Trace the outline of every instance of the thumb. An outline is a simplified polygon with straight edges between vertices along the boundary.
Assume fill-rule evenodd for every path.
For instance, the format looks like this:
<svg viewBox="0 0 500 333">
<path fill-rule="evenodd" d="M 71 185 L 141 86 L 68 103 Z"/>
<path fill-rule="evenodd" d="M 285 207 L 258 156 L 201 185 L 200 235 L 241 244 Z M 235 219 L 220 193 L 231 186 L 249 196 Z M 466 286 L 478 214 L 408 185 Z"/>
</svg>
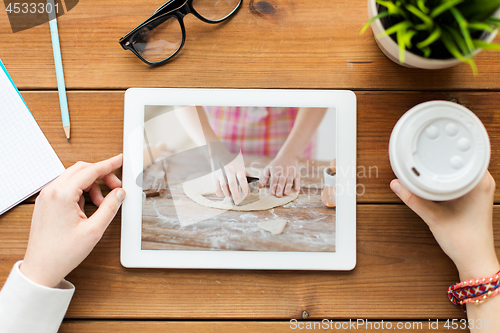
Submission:
<svg viewBox="0 0 500 333">
<path fill-rule="evenodd" d="M 122 188 L 118 188 L 109 193 L 104 199 L 99 207 L 95 213 L 88 219 L 92 221 L 91 225 L 92 224 L 97 224 L 104 229 L 106 228 L 115 216 L 119 209 L 124 199 L 125 199 L 126 193 Z"/>
<path fill-rule="evenodd" d="M 428 218 L 429 219 L 435 211 L 435 207 L 436 203 L 419 197 L 408 190 L 398 179 L 391 180 L 390 186 L 394 193 L 411 209 L 422 218 L 425 222 L 429 222 Z"/>
</svg>

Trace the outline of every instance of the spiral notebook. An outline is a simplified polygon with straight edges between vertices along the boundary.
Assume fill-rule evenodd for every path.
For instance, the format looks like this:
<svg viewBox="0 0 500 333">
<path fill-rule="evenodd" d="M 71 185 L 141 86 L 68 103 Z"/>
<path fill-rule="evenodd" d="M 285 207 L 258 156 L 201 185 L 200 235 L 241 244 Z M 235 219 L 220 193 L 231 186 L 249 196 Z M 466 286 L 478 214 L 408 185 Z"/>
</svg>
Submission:
<svg viewBox="0 0 500 333">
<path fill-rule="evenodd" d="M 41 190 L 44 186 L 62 173 L 65 169 L 63 165 L 36 122 L 3 64 L 0 59 L 0 185 L 0 214 L 2 214 L 17 204 Z"/>
</svg>

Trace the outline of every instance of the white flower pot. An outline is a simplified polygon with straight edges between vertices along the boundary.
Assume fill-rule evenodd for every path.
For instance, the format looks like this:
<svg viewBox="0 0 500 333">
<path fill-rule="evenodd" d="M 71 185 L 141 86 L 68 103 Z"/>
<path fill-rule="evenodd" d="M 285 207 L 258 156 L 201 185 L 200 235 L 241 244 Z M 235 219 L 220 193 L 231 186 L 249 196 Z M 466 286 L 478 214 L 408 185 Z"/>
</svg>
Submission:
<svg viewBox="0 0 500 333">
<path fill-rule="evenodd" d="M 379 47 L 386 56 L 393 61 L 403 66 L 411 68 L 430 69 L 441 69 L 455 66 L 461 63 L 461 61 L 455 58 L 447 59 L 435 59 L 422 57 L 410 52 L 405 51 L 405 63 L 400 63 L 399 58 L 399 47 L 395 41 L 389 36 L 386 36 L 379 39 L 375 38 L 376 41 Z M 371 25 L 372 30 L 375 36 L 382 33 L 385 30 L 380 19 L 376 19 Z M 368 0 L 368 13 L 370 18 L 378 15 L 377 4 L 374 0 Z M 497 29 L 494 33 L 488 35 L 488 37 L 484 40 L 487 42 L 492 42 L 497 33 Z M 496 17 L 500 17 L 500 9 L 495 14 Z"/>
</svg>

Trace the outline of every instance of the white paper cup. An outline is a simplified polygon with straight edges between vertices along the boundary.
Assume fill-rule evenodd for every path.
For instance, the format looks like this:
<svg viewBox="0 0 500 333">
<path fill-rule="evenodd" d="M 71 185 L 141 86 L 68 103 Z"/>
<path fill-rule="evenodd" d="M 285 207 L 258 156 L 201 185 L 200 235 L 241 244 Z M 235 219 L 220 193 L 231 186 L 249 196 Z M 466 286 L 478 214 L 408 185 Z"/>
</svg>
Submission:
<svg viewBox="0 0 500 333">
<path fill-rule="evenodd" d="M 450 200 L 463 196 L 475 187 L 481 179 L 486 171 L 490 160 L 490 144 L 488 135 L 484 126 L 476 115 L 466 108 L 455 103 L 444 101 L 432 101 L 417 105 L 404 114 L 395 126 L 392 132 L 389 145 L 389 154 L 391 166 L 394 172 L 403 185 L 416 195 L 429 200 L 440 201 Z"/>
</svg>

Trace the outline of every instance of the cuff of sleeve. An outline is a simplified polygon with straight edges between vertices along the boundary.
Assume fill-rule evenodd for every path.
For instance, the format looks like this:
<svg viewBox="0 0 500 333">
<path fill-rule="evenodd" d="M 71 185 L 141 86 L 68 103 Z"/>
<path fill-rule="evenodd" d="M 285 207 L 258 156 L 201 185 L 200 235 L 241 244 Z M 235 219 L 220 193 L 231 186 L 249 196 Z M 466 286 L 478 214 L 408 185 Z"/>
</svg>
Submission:
<svg viewBox="0 0 500 333">
<path fill-rule="evenodd" d="M 22 274 L 19 268 L 22 261 L 18 261 L 14 266 L 4 286 L 0 292 L 0 328 L 10 333 L 25 332 L 32 332 L 47 333 L 57 332 L 67 310 L 75 289 L 74 285 L 64 279 L 57 288 L 51 288 L 37 284 L 26 277 Z"/>
</svg>

